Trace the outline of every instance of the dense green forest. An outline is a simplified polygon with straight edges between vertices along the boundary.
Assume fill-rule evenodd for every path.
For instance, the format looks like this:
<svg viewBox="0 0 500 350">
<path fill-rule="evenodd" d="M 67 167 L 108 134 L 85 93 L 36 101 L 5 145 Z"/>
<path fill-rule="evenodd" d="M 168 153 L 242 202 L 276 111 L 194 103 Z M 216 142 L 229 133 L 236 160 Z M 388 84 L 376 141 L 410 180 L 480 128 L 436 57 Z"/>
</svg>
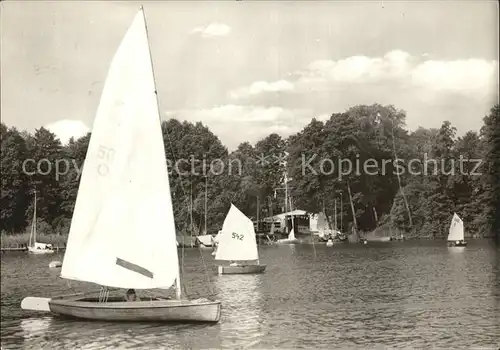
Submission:
<svg viewBox="0 0 500 350">
<path fill-rule="evenodd" d="M 470 131 L 458 138 L 451 123 L 445 121 L 439 129 L 420 128 L 410 133 L 405 127 L 405 112 L 394 107 L 375 104 L 370 106 L 356 106 L 342 113 L 334 113 L 326 123 L 314 119 L 299 132 L 286 139 L 277 134 L 271 134 L 254 145 L 244 141 L 231 153 L 209 129 L 201 123 L 194 124 L 173 119 L 162 123 L 166 155 L 170 164 L 179 163 L 179 170 L 191 170 L 190 162 L 178 163 L 179 159 L 205 160 L 205 165 L 218 164 L 217 173 L 204 170 L 203 162 L 196 163 L 193 170 L 183 175 L 180 171 L 171 171 L 171 189 L 178 231 L 189 232 L 192 205 L 192 219 L 197 233 L 205 226 L 205 186 L 207 190 L 207 227 L 209 232 L 219 229 L 231 202 L 251 217 L 255 217 L 259 206 L 261 217 L 284 211 L 283 172 L 286 168 L 290 180 L 288 185 L 293 207 L 315 213 L 325 210 L 331 218 L 337 200 L 338 213 L 342 212 L 342 230 L 349 231 L 354 224 L 360 231 L 399 230 L 410 236 L 445 238 L 454 211 L 464 220 L 467 235 L 486 237 L 500 230 L 500 105 L 495 105 L 485 117 L 479 133 Z M 30 134 L 1 123 L 1 231 L 7 234 L 25 232 L 33 215 L 33 189 L 38 193 L 37 210 L 39 232 L 64 234 L 68 232 L 79 183 L 78 170 L 83 164 L 91 133 L 64 146 L 55 135 L 43 127 Z M 60 159 L 71 160 L 67 170 L 60 161 L 61 175 L 55 176 L 54 165 Z M 349 159 L 354 166 L 361 163 L 361 169 L 349 172 L 346 165 Z M 48 173 L 48 162 L 42 162 L 37 172 L 35 163 L 44 158 L 50 160 L 52 168 Z M 366 161 L 377 164 L 375 168 L 362 169 Z M 349 198 L 350 190 L 355 216 L 354 221 Z M 385 174 L 381 164 L 385 161 Z M 26 164 L 25 159 L 35 160 Z"/>
</svg>

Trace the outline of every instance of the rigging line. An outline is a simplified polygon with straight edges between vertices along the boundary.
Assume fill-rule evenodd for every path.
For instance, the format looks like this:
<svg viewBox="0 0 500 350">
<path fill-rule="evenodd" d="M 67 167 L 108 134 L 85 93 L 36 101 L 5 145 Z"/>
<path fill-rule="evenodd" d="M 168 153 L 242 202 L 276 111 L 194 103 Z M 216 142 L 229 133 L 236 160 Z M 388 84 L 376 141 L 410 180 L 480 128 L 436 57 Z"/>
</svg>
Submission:
<svg viewBox="0 0 500 350">
<path fill-rule="evenodd" d="M 142 13 L 144 18 L 144 26 L 146 30 L 146 36 L 148 40 L 149 55 L 151 60 L 151 71 L 153 75 L 153 80 L 155 83 L 155 88 L 156 102 L 158 110 L 158 115 L 160 119 L 161 124 L 160 105 L 158 94 L 156 87 L 156 81 L 154 73 L 153 62 L 153 57 L 151 53 L 151 47 L 149 47 L 149 37 L 146 19 L 146 14 L 143 7 L 141 6 Z M 172 143 L 172 141 L 168 132 L 168 129 L 165 124 L 165 135 L 167 136 L 167 140 L 170 147 L 170 151 L 172 152 L 172 156 L 174 159 L 174 164 L 177 164 L 177 161 Z M 187 198 L 186 192 L 184 188 L 184 185 L 182 180 L 182 176 L 179 176 L 182 191 L 184 194 L 184 198 Z M 181 261 L 181 265 L 179 274 L 183 274 L 184 268 L 184 260 L 182 257 Z M 183 257 L 184 255 L 184 243 L 181 248 Z M 168 172 L 168 164 L 169 163 L 165 162 L 167 167 Z M 163 126 L 162 129 L 161 127 L 163 137 Z M 163 138 L 164 144 L 166 139 Z M 208 275 L 208 271 L 204 272 Z M 181 287 L 182 289 L 182 284 Z"/>
<path fill-rule="evenodd" d="M 211 295 L 214 295 L 214 291 L 208 271 L 207 267 L 203 254 L 200 244 L 198 247 L 202 261 L 204 268 L 205 273 L 210 291 Z M 208 182 L 208 176 L 205 177 L 206 185 Z M 200 227 L 201 225 L 201 217 L 200 219 Z M 205 204 L 205 210 L 206 208 L 206 202 Z M 208 232 L 205 232 L 205 236 L 207 233 Z M 206 222 L 205 225 L 206 227 Z"/>
</svg>

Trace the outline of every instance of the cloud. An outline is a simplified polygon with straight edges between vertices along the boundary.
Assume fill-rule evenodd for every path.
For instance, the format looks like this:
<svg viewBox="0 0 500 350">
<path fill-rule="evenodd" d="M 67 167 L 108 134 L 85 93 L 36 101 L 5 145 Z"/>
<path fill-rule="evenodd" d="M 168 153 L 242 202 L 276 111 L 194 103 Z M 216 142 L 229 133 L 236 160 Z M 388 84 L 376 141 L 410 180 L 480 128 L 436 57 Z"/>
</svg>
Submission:
<svg viewBox="0 0 500 350">
<path fill-rule="evenodd" d="M 466 94 L 475 93 L 482 94 L 485 90 L 490 91 L 495 88 L 497 80 L 498 63 L 494 61 L 488 61 L 480 59 L 454 60 L 424 60 L 420 57 L 413 57 L 409 53 L 399 50 L 395 50 L 387 53 L 382 57 L 352 56 L 338 61 L 326 60 L 313 61 L 306 69 L 295 73 L 298 77 L 296 83 L 299 91 L 315 89 L 327 89 L 336 84 L 360 84 L 380 82 L 390 82 L 400 86 L 409 87 L 436 92 L 457 92 Z"/>
<path fill-rule="evenodd" d="M 227 25 L 222 23 L 217 23 L 215 22 L 210 24 L 205 27 L 198 27 L 194 28 L 191 32 L 193 34 L 197 34 L 198 32 L 201 36 L 206 38 L 211 37 L 225 36 L 229 34 L 231 32 L 231 28 Z"/>
<path fill-rule="evenodd" d="M 236 89 L 230 92 L 229 95 L 232 99 L 237 99 L 268 92 L 282 92 L 291 91 L 295 88 L 293 84 L 286 80 L 280 80 L 278 81 L 269 83 L 269 82 L 262 81 L 254 82 L 249 86 Z"/>
<path fill-rule="evenodd" d="M 230 93 L 233 98 L 247 97 L 272 92 L 297 92 L 334 90 L 338 88 L 358 84 L 383 83 L 390 82 L 399 86 L 428 90 L 434 92 L 458 92 L 466 94 L 473 93 L 482 94 L 485 90 L 490 91 L 496 87 L 497 83 L 498 65 L 497 61 L 488 61 L 481 59 L 453 60 L 427 60 L 428 54 L 415 57 L 406 52 L 399 50 L 393 50 L 380 57 L 353 56 L 338 60 L 315 60 L 303 69 L 289 74 L 292 78 L 275 82 L 258 81 L 247 87 L 240 87 Z"/>
<path fill-rule="evenodd" d="M 439 127 L 444 120 L 449 120 L 462 133 L 469 130 L 478 130 L 482 123 L 481 119 L 498 100 L 498 61 L 477 58 L 448 60 L 438 59 L 435 55 L 427 53 L 416 55 L 400 50 L 393 50 L 380 57 L 352 56 L 337 60 L 324 59 L 312 61 L 301 69 L 286 73 L 286 79 L 273 82 L 259 81 L 248 86 L 239 88 L 230 92 L 231 97 L 245 100 L 247 104 L 259 105 L 274 104 L 290 109 L 310 108 L 313 116 L 329 115 L 334 112 L 341 112 L 354 105 L 379 103 L 392 105 L 407 112 L 407 124 L 410 130 L 419 126 L 432 127 Z"/>
<path fill-rule="evenodd" d="M 172 111 L 166 111 L 167 118 L 172 118 L 194 122 L 200 121 L 206 125 L 221 139 L 222 143 L 231 150 L 236 148 L 239 144 L 245 141 L 254 143 L 271 133 L 275 132 L 281 135 L 286 136 L 298 131 L 312 118 L 312 111 L 305 109 L 289 109 L 273 106 L 269 107 L 259 106 L 249 106 L 233 105 L 229 104 L 206 109 L 191 109 Z"/>
<path fill-rule="evenodd" d="M 77 139 L 87 134 L 90 130 L 82 121 L 64 119 L 47 125 L 44 127 L 49 130 L 53 133 L 60 139 L 62 144 L 67 144 L 70 138 L 73 137 Z"/>
</svg>

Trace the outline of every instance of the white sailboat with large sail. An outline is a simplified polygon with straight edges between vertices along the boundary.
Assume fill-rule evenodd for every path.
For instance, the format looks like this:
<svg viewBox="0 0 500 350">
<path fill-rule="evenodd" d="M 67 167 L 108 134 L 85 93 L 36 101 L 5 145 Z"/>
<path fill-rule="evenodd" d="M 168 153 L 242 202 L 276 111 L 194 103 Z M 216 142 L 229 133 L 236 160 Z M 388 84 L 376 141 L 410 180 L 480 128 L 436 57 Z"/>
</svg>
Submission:
<svg viewBox="0 0 500 350">
<path fill-rule="evenodd" d="M 264 272 L 267 265 L 260 263 L 255 231 L 253 222 L 235 206 L 232 204 L 223 224 L 222 230 L 218 233 L 218 243 L 215 256 L 215 260 L 226 261 L 231 261 L 230 265 L 218 265 L 218 274 L 247 274 Z"/>
<path fill-rule="evenodd" d="M 36 238 L 37 234 L 37 195 L 35 190 L 34 192 L 34 208 L 33 217 L 30 234 L 28 246 L 28 253 L 33 254 L 50 254 L 54 253 L 53 245 L 39 242 L 38 243 Z"/>
<path fill-rule="evenodd" d="M 61 278 L 92 283 L 103 286 L 99 298 L 83 295 L 49 298 L 25 298 L 20 306 L 24 309 L 41 310 L 78 318 L 113 321 L 182 321 L 219 322 L 222 303 L 206 299 L 188 300 L 182 296 L 179 262 L 176 244 L 176 234 L 165 152 L 145 18 L 141 7 L 112 61 L 97 112 L 83 170 L 61 272 Z M 124 301 L 124 297 L 109 297 L 110 288 L 129 289 L 127 295 L 135 290 L 170 289 L 175 284 L 176 298 L 149 297 L 145 300 Z"/>
<path fill-rule="evenodd" d="M 449 232 L 447 240 L 449 246 L 466 247 L 467 243 L 464 239 L 464 227 L 462 219 L 455 213 L 454 213 L 451 224 L 450 225 Z"/>
</svg>

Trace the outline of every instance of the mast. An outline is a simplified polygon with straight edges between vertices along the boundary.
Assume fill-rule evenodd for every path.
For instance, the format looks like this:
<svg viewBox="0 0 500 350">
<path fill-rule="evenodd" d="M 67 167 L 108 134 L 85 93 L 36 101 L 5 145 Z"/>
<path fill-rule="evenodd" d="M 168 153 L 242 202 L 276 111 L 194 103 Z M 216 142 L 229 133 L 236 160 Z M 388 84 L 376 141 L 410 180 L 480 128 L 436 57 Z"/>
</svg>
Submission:
<svg viewBox="0 0 500 350">
<path fill-rule="evenodd" d="M 286 169 L 284 173 L 285 189 L 285 206 L 284 211 L 285 213 L 288 212 L 288 188 L 287 183 L 288 181 Z"/>
<path fill-rule="evenodd" d="M 259 219 L 260 203 L 260 198 L 261 197 L 257 196 L 257 207 L 256 216 L 257 228 L 257 232 L 259 229 Z"/>
<path fill-rule="evenodd" d="M 190 182 L 190 235 L 192 238 L 193 234 L 193 200 L 192 195 L 193 197 L 192 188 L 192 179 Z"/>
<path fill-rule="evenodd" d="M 341 191 L 341 195 L 340 204 L 341 209 L 340 226 L 340 231 L 344 230 L 343 229 L 343 194 Z"/>
<path fill-rule="evenodd" d="M 36 222 L 37 218 L 36 211 L 37 213 L 37 197 L 36 188 L 35 191 L 35 193 L 34 208 L 33 228 L 34 227 L 33 233 L 34 231 L 33 240 L 33 245 L 35 245 L 36 241 L 37 226 Z"/>
<path fill-rule="evenodd" d="M 402 195 L 408 215 L 410 228 L 412 228 L 412 218 L 408 202 L 401 184 L 401 180 L 399 172 L 400 171 L 396 172 L 396 173 L 398 181 L 399 189 Z M 392 119 L 391 120 L 392 129 L 391 127 L 392 136 L 392 140 L 393 150 L 395 161 L 396 162 L 398 161 L 398 157 L 397 157 L 395 144 L 394 133 L 394 123 Z"/>
<path fill-rule="evenodd" d="M 335 199 L 334 212 L 334 220 L 335 230 L 338 230 L 337 225 L 337 199 Z"/>
<path fill-rule="evenodd" d="M 36 209 L 37 211 L 36 204 L 37 200 L 36 193 L 36 188 L 34 191 L 35 198 L 34 199 L 34 206 L 33 217 L 32 222 L 30 235 L 29 242 L 29 246 L 32 247 L 33 247 L 36 241 Z"/>
<path fill-rule="evenodd" d="M 328 229 L 330 225 L 329 224 L 328 216 L 326 215 L 325 202 L 324 197 L 322 200 L 322 212 L 325 218 L 327 229 Z"/>
<path fill-rule="evenodd" d="M 350 202 L 353 218 L 354 227 L 357 234 L 359 237 L 357 222 L 356 218 L 355 213 L 351 192 L 349 182 L 347 182 L 347 186 L 349 195 Z"/>
<path fill-rule="evenodd" d="M 207 232 L 207 206 L 208 196 L 207 192 L 208 176 L 205 176 L 205 209 L 204 226 L 204 233 L 206 236 Z"/>
<path fill-rule="evenodd" d="M 149 40 L 149 37 L 145 13 L 142 5 L 141 4 L 140 9 L 143 15 L 146 36 L 147 40 L 150 59 L 152 76 L 153 76 L 153 80 L 155 97 L 157 108 L 157 112 L 159 117 L 159 121 L 161 124 L 160 110 L 159 103 L 157 95 L 156 81 L 154 71 L 154 67 Z M 176 297 L 179 301 L 182 296 L 181 280 L 180 271 L 180 264 L 178 263 L 177 275 L 176 282 Z M 174 238 L 175 240 L 175 233 Z"/>
</svg>

